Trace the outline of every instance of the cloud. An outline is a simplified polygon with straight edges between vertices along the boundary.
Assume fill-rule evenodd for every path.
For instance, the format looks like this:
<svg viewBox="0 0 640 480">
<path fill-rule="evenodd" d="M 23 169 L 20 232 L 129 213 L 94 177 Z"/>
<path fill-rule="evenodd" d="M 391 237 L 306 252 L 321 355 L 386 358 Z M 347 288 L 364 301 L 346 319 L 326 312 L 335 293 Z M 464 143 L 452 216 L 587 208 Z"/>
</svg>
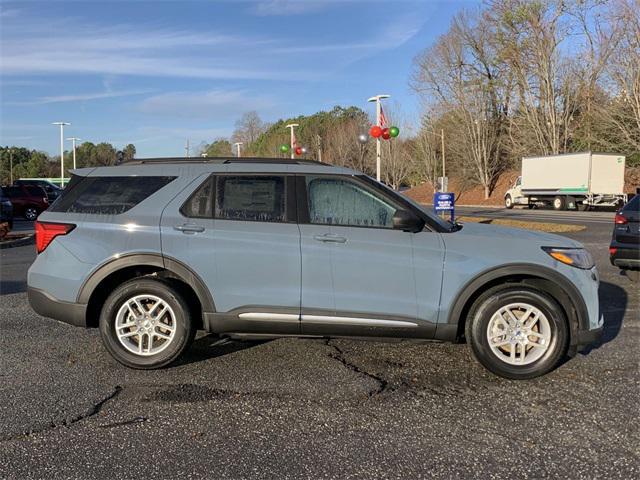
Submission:
<svg viewBox="0 0 640 480">
<path fill-rule="evenodd" d="M 107 28 L 78 19 L 49 20 L 45 22 L 36 18 L 21 18 L 21 21 L 3 25 L 3 44 L 0 54 L 3 76 L 33 74 L 86 74 L 200 78 L 205 79 L 277 79 L 294 78 L 302 80 L 306 78 L 302 72 L 286 71 L 265 60 L 259 53 L 274 41 L 249 34 L 240 36 L 213 32 L 197 33 L 159 27 L 140 27 L 125 24 Z"/>
<path fill-rule="evenodd" d="M 317 12 L 327 7 L 331 3 L 335 3 L 326 0 L 322 1 L 317 0 L 271 0 L 260 2 L 254 5 L 249 11 L 255 15 L 262 16 L 285 16 L 300 15 Z"/>
<path fill-rule="evenodd" d="M 421 20 L 415 16 L 396 16 L 387 19 L 381 28 L 369 28 L 370 36 L 340 43 L 322 43 L 312 37 L 303 42 L 292 42 L 285 32 L 277 32 L 268 36 L 232 31 L 193 31 L 151 24 L 139 25 L 121 24 L 113 26 L 104 26 L 93 20 L 71 17 L 47 19 L 28 16 L 23 12 L 17 20 L 3 23 L 2 46 L 0 57 L 3 77 L 32 75 L 81 75 L 167 77 L 215 80 L 235 80 L 314 81 L 373 53 L 394 48 L 410 39 L 422 26 Z M 314 1 L 273 0 L 251 5 L 262 15 L 291 15 L 314 11 L 334 3 L 330 0 Z"/>
<path fill-rule="evenodd" d="M 0 18 L 13 18 L 17 17 L 20 13 L 20 10 L 16 9 L 9 9 L 2 7 L 0 7 Z"/>
<path fill-rule="evenodd" d="M 204 92 L 174 92 L 161 94 L 147 98 L 137 108 L 143 113 L 195 119 L 208 119 L 220 121 L 227 117 L 237 118 L 243 111 L 269 109 L 276 104 L 274 100 L 265 96 L 253 96 L 244 91 L 236 90 L 213 90 Z"/>
<path fill-rule="evenodd" d="M 20 102 L 6 102 L 10 105 L 34 105 L 69 102 L 79 102 L 99 99 L 119 97 L 137 95 L 149 93 L 152 90 L 126 90 L 122 91 L 110 91 L 89 93 L 65 95 L 49 96 L 39 98 L 32 101 Z"/>
</svg>

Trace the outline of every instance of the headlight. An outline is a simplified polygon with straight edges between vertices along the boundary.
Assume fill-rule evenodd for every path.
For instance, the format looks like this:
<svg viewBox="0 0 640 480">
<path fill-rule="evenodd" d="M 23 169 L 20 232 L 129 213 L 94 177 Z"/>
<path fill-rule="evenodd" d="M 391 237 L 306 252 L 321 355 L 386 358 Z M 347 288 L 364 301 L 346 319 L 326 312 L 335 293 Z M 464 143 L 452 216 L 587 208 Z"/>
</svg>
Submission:
<svg viewBox="0 0 640 480">
<path fill-rule="evenodd" d="M 541 247 L 544 251 L 556 260 L 565 264 L 583 269 L 591 269 L 594 265 L 593 258 L 587 250 L 579 248 L 565 248 Z"/>
</svg>

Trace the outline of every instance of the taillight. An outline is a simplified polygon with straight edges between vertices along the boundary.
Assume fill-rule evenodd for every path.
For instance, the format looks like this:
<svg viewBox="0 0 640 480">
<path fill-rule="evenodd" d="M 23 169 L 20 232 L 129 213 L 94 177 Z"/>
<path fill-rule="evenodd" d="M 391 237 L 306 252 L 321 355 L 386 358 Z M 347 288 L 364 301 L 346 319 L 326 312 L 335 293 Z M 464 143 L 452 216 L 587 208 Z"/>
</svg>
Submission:
<svg viewBox="0 0 640 480">
<path fill-rule="evenodd" d="M 617 252 L 617 248 L 615 247 L 610 247 L 609 249 L 610 255 L 614 256 Z"/>
<path fill-rule="evenodd" d="M 614 219 L 615 224 L 627 224 L 628 222 L 627 218 L 625 218 L 622 214 L 618 213 L 615 216 L 615 221 Z"/>
<path fill-rule="evenodd" d="M 76 225 L 72 224 L 55 223 L 35 221 L 35 231 L 36 249 L 38 254 L 43 252 L 56 236 L 65 235 L 74 229 Z"/>
</svg>

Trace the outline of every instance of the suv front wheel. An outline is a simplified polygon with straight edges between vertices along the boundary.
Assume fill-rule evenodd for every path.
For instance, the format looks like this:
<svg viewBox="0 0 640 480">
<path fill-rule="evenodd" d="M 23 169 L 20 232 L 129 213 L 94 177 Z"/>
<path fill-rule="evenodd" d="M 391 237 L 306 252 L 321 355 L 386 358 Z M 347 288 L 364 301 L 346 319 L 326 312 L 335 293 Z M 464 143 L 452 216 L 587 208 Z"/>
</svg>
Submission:
<svg viewBox="0 0 640 480">
<path fill-rule="evenodd" d="M 497 287 L 480 296 L 471 309 L 466 326 L 466 338 L 476 359 L 484 366 L 497 375 L 511 379 L 529 379 L 543 375 L 557 367 L 566 354 L 569 336 L 567 322 L 561 306 L 551 297 L 545 293 L 531 288 L 519 287 Z"/>
<path fill-rule="evenodd" d="M 102 309 L 99 325 L 102 340 L 106 348 L 115 359 L 126 366 L 139 369 L 151 369 L 163 367 L 174 361 L 186 350 L 193 340 L 196 331 L 191 318 L 188 306 L 180 294 L 168 283 L 162 280 L 147 278 L 139 278 L 123 283 L 108 297 Z"/>
<path fill-rule="evenodd" d="M 23 215 L 26 220 L 32 221 L 37 219 L 39 212 L 37 208 L 32 206 L 29 206 L 24 209 L 24 213 Z"/>
</svg>

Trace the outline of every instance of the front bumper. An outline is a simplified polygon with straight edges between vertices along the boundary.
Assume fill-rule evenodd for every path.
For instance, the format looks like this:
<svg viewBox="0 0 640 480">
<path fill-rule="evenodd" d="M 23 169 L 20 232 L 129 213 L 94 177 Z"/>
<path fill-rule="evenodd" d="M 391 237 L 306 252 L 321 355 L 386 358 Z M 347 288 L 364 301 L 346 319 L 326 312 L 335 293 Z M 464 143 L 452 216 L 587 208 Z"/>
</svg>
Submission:
<svg viewBox="0 0 640 480">
<path fill-rule="evenodd" d="M 29 286 L 27 291 L 29 304 L 34 311 L 40 315 L 54 319 L 72 325 L 82 327 L 87 327 L 86 316 L 87 305 L 62 301 L 57 299 L 43 291 Z"/>
<path fill-rule="evenodd" d="M 582 350 L 588 346 L 598 341 L 602 336 L 604 330 L 604 326 L 591 330 L 580 330 L 576 332 L 576 346 L 578 351 Z"/>
</svg>

